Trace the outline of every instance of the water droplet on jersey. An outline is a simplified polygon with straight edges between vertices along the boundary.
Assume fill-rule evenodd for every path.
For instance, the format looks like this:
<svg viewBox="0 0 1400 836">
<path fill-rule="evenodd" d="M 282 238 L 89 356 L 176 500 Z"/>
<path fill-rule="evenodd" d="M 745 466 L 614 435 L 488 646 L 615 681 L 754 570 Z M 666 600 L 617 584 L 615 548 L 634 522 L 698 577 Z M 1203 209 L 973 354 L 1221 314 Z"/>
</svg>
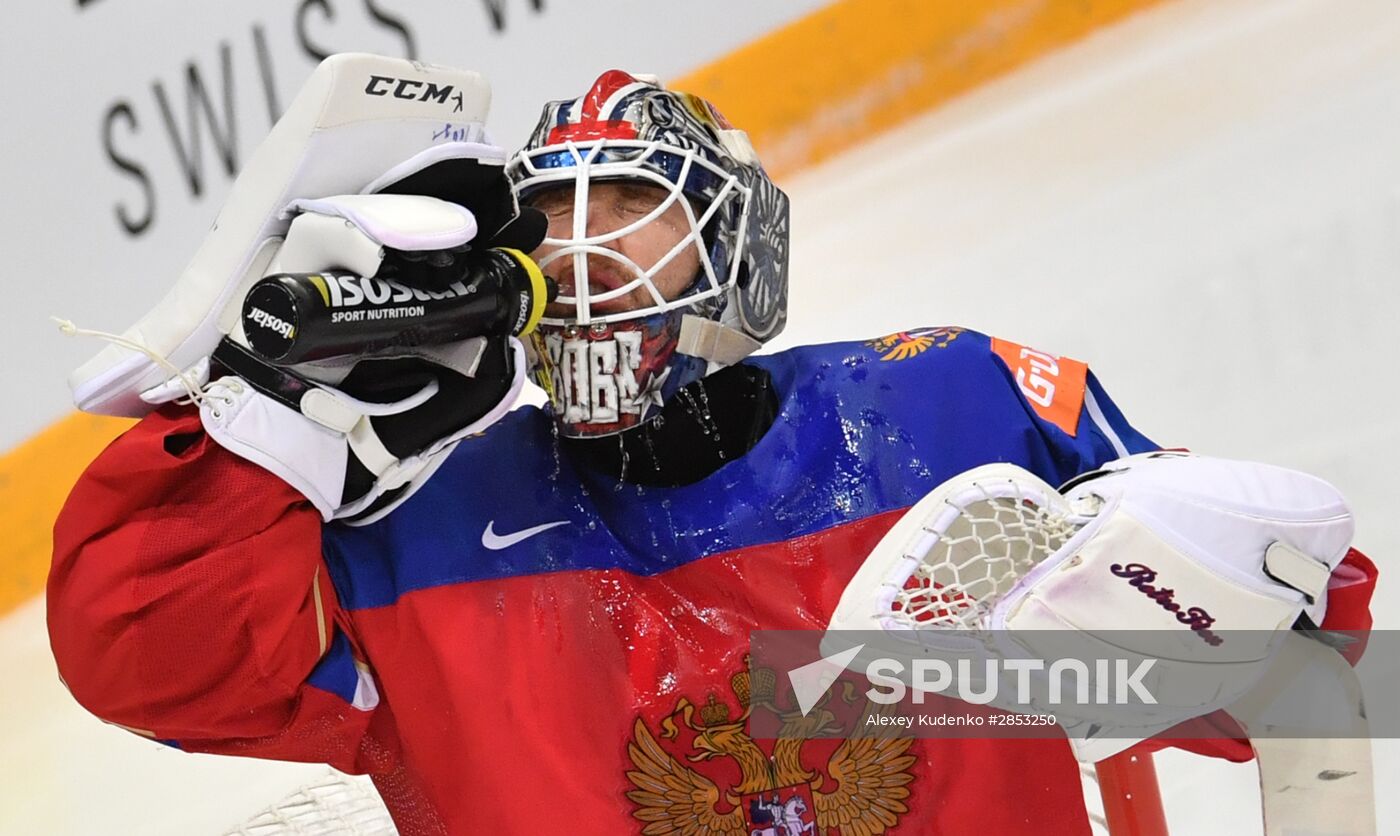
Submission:
<svg viewBox="0 0 1400 836">
<path fill-rule="evenodd" d="M 560 440 L 560 431 L 558 422 L 551 418 L 549 421 L 551 436 L 551 451 L 553 468 L 551 473 L 549 479 L 557 482 L 561 473 L 562 465 L 562 450 Z"/>
</svg>

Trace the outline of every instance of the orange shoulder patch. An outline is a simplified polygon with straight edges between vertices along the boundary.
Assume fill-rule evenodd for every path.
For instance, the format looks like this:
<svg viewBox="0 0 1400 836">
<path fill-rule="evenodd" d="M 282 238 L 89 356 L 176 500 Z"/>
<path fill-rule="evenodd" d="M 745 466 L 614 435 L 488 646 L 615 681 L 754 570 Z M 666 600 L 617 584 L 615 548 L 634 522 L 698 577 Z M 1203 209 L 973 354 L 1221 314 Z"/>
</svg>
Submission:
<svg viewBox="0 0 1400 836">
<path fill-rule="evenodd" d="M 1021 392 L 1041 418 L 1055 425 L 1071 436 L 1075 436 L 1084 400 L 1088 368 L 1085 363 L 1068 358 L 1053 356 L 1009 341 L 993 338 L 991 343 L 993 352 L 1001 358 L 1012 371 Z"/>
</svg>

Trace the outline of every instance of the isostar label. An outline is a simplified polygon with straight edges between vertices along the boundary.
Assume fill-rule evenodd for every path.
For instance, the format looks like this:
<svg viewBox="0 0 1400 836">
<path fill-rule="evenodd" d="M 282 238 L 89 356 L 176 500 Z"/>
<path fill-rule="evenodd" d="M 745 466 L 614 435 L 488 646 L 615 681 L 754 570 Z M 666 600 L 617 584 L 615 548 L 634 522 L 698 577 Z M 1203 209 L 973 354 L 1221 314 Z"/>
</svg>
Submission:
<svg viewBox="0 0 1400 836">
<path fill-rule="evenodd" d="M 452 283 L 445 291 L 427 291 L 406 286 L 392 279 L 383 279 L 350 275 L 323 274 L 310 277 L 312 282 L 319 292 L 325 305 L 331 308 L 351 308 L 361 306 L 376 306 L 390 304 L 401 304 L 413 301 L 425 302 L 454 298 L 472 294 L 476 290 L 460 281 Z"/>
<path fill-rule="evenodd" d="M 531 297 L 526 294 L 520 294 L 519 298 L 517 316 L 511 331 L 512 334 L 519 334 L 523 331 L 529 320 L 533 304 Z"/>
<path fill-rule="evenodd" d="M 258 307 L 252 307 L 248 313 L 247 320 L 263 328 L 271 331 L 288 340 L 292 338 L 295 331 L 293 324 Z"/>
</svg>

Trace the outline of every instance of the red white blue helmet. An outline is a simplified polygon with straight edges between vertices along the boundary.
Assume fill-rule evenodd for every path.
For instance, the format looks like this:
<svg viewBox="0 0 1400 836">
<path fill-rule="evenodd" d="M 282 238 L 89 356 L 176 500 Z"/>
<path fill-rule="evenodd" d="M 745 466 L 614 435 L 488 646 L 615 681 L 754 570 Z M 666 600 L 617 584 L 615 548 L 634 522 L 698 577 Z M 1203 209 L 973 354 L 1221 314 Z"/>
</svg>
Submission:
<svg viewBox="0 0 1400 836">
<path fill-rule="evenodd" d="M 611 180 L 641 181 L 666 189 L 666 197 L 652 213 L 618 229 L 590 235 L 586 212 L 576 212 L 569 238 L 547 238 L 552 251 L 540 261 L 546 273 L 561 259 L 572 259 L 574 282 L 556 302 L 573 308 L 566 317 L 546 317 L 537 332 L 538 375 L 566 435 L 584 436 L 612 434 L 644 422 L 674 391 L 714 370 L 737 362 L 780 332 L 786 321 L 788 199 L 765 174 L 745 133 L 732 127 L 712 105 L 695 95 L 665 89 L 656 79 L 613 70 L 602 74 L 583 97 L 548 103 L 527 144 L 510 163 L 509 172 L 522 204 L 546 190 L 573 187 L 576 207 L 587 207 L 590 184 Z M 689 233 L 657 264 L 645 269 L 606 244 L 652 222 L 678 203 L 690 224 Z M 652 277 L 684 248 L 695 248 L 700 256 L 697 276 L 681 294 L 667 300 L 652 282 Z M 589 256 L 615 261 L 632 278 L 619 288 L 591 292 L 587 274 Z M 641 287 L 653 304 L 626 310 L 599 310 L 607 301 L 632 295 Z"/>
</svg>

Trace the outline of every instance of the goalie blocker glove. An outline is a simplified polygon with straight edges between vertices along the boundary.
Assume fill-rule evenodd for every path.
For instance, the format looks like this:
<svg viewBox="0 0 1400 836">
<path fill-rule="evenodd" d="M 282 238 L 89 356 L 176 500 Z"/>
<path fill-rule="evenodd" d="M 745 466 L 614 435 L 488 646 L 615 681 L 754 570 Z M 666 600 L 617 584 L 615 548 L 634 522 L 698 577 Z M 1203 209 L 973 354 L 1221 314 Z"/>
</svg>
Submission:
<svg viewBox="0 0 1400 836">
<path fill-rule="evenodd" d="M 248 330 L 280 325 L 246 316 L 213 353 L 209 383 L 199 404 L 204 429 L 223 447 L 281 477 L 308 498 L 325 518 L 363 524 L 381 518 L 423 485 L 461 439 L 484 429 L 508 411 L 523 386 L 526 363 L 522 345 L 512 335 L 530 332 L 543 312 L 550 286 L 524 251 L 537 247 L 545 223 L 533 210 L 519 214 L 501 170 L 502 151 L 482 145 L 480 159 L 437 159 L 387 187 L 385 191 L 422 190 L 442 195 L 384 193 L 295 201 L 289 210 L 297 213 L 269 273 L 276 275 L 347 271 L 391 294 L 441 303 L 455 293 L 482 299 L 475 319 L 457 317 L 454 331 L 399 327 L 362 332 L 363 344 L 353 351 L 354 338 L 339 328 L 329 349 L 348 353 L 292 364 L 272 363 L 249 346 L 268 346 L 267 337 Z M 301 321 L 284 327 L 314 357 L 316 330 L 298 336 Z M 475 332 L 478 336 L 427 345 L 420 341 Z"/>
<path fill-rule="evenodd" d="M 473 338 L 427 348 L 407 346 L 444 335 L 393 334 L 402 347 L 290 366 L 270 366 L 249 354 L 240 315 L 250 287 L 270 274 L 343 270 L 358 276 L 392 279 L 411 293 L 441 294 L 444 277 L 461 280 L 463 264 L 481 259 L 486 246 L 532 250 L 544 234 L 544 219 L 521 214 L 504 173 L 505 152 L 488 140 L 484 127 L 490 99 L 489 85 L 478 73 L 361 53 L 323 60 L 236 178 L 213 226 L 174 286 L 158 305 L 120 336 L 62 324 L 69 333 L 90 333 L 114 342 L 68 377 L 76 405 L 87 412 L 142 417 L 157 405 L 189 396 L 214 440 L 248 460 L 261 464 L 301 490 L 327 519 L 377 516 L 413 491 L 459 439 L 502 413 L 522 384 L 522 349 L 511 337 Z M 442 95 L 411 98 L 374 94 L 384 78 Z"/>
</svg>

